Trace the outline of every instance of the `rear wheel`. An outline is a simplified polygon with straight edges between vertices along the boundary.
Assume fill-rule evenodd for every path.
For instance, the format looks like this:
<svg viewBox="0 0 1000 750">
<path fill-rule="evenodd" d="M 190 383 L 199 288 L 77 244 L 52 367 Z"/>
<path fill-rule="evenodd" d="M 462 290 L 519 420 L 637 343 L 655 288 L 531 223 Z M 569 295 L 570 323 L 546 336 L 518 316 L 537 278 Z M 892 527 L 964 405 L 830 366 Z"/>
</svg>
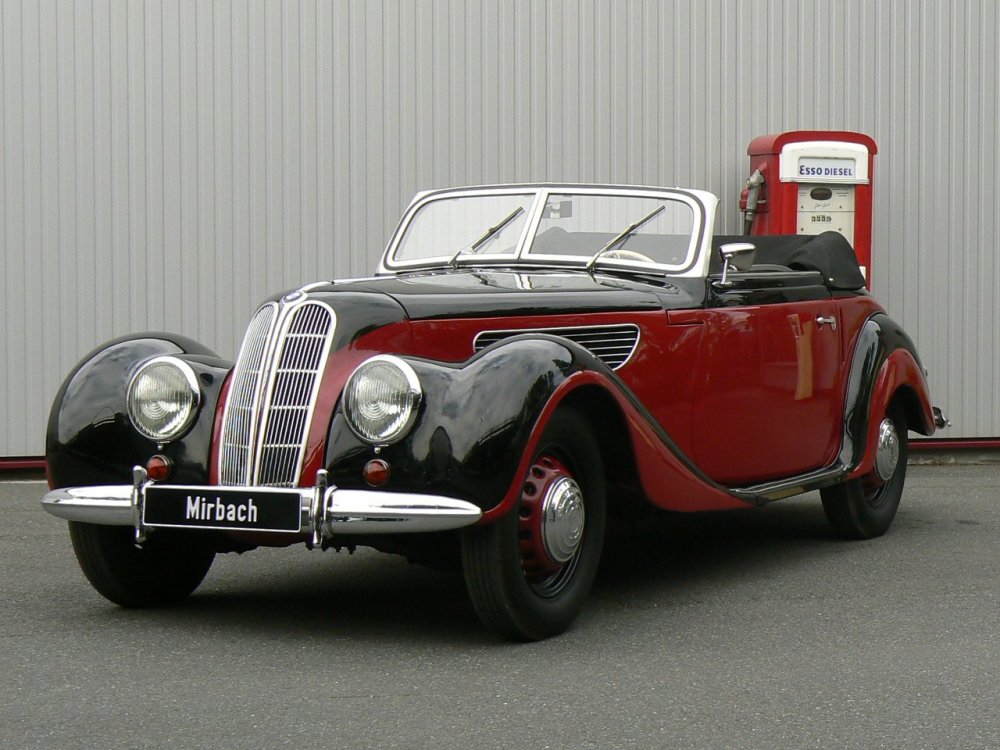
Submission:
<svg viewBox="0 0 1000 750">
<path fill-rule="evenodd" d="M 565 631 L 580 612 L 595 578 L 603 543 L 605 520 L 604 478 L 601 457 L 590 425 L 574 411 L 565 410 L 555 413 L 545 429 L 523 483 L 518 508 L 494 524 L 466 529 L 462 538 L 463 569 L 470 597 L 478 615 L 489 628 L 508 638 L 528 641 L 542 639 Z"/>
<path fill-rule="evenodd" d="M 890 408 L 880 424 L 874 470 L 866 476 L 823 489 L 821 493 L 824 510 L 830 524 L 840 536 L 850 539 L 869 539 L 884 534 L 891 524 L 897 511 L 904 485 L 908 453 L 907 428 L 906 417 L 896 404 Z"/>
<path fill-rule="evenodd" d="M 211 566 L 215 553 L 198 540 L 182 534 L 161 530 L 150 536 L 141 549 L 134 546 L 134 531 L 131 527 L 98 525 L 69 521 L 69 528 L 74 551 L 83 573 L 98 592 L 115 604 L 131 608 L 169 605 L 183 600 L 197 588 Z"/>
</svg>

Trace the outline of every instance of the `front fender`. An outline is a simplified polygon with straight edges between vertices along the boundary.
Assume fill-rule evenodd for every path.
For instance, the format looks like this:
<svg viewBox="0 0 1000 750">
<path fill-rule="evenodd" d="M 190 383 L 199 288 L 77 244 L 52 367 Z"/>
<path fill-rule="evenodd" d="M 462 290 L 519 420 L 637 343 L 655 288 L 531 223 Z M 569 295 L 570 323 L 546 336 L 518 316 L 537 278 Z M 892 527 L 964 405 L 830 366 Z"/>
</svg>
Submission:
<svg viewBox="0 0 1000 750">
<path fill-rule="evenodd" d="M 203 483 L 207 481 L 209 453 L 215 412 L 221 386 L 232 364 L 205 347 L 186 337 L 162 333 L 146 333 L 114 339 L 85 356 L 66 378 L 55 398 L 50 414 L 46 439 L 47 472 L 51 488 L 131 483 L 131 468 L 136 465 L 144 465 L 152 454 L 162 452 L 174 462 L 173 480 L 182 483 Z M 136 367 L 145 360 L 159 355 L 172 355 L 184 360 L 195 370 L 202 393 L 202 401 L 194 425 L 183 438 L 165 445 L 161 452 L 156 443 L 135 432 L 127 415 L 125 400 L 129 380 Z"/>
<path fill-rule="evenodd" d="M 413 430 L 403 441 L 379 450 L 378 456 L 389 463 L 392 473 L 388 489 L 399 491 L 418 491 L 469 499 L 486 509 L 495 506 L 506 494 L 535 424 L 553 393 L 572 373 L 602 365 L 589 352 L 565 340 L 549 336 L 515 337 L 498 343 L 460 365 L 406 358 L 416 371 L 425 395 Z M 332 420 L 327 447 L 326 466 L 335 485 L 349 487 L 364 487 L 361 475 L 364 464 L 376 456 L 375 449 L 356 438 L 347 425 L 339 404 Z"/>
</svg>

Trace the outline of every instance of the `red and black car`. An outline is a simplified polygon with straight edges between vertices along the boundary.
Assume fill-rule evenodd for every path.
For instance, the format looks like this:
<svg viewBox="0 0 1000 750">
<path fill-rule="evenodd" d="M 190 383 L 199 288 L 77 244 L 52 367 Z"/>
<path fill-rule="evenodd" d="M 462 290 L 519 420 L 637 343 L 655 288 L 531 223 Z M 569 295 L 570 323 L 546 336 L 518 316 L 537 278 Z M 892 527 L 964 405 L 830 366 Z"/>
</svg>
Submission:
<svg viewBox="0 0 1000 750">
<path fill-rule="evenodd" d="M 818 489 L 832 529 L 846 538 L 876 537 L 889 529 L 904 489 L 908 430 L 929 436 L 944 420 L 931 406 L 923 369 L 910 338 L 868 294 L 852 249 L 841 235 L 718 238 L 712 235 L 718 199 L 700 190 L 536 183 L 420 193 L 407 209 L 373 278 L 311 284 L 267 300 L 252 317 L 235 364 L 185 337 L 150 332 L 114 340 L 87 356 L 68 377 L 55 400 L 46 436 L 50 490 L 42 506 L 70 522 L 70 536 L 83 571 L 100 594 L 125 607 L 180 601 L 200 584 L 216 553 L 298 543 L 321 548 L 366 545 L 424 560 L 456 550 L 476 612 L 490 628 L 515 639 L 540 639 L 565 630 L 579 613 L 598 568 L 607 513 L 633 502 L 683 512 L 743 508 Z"/>
</svg>

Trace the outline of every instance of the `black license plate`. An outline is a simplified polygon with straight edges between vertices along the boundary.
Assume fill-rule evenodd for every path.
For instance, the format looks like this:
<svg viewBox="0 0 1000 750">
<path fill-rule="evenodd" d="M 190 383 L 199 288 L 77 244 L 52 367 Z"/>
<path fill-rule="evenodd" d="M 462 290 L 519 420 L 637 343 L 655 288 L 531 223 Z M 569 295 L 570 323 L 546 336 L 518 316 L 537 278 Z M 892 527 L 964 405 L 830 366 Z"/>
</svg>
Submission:
<svg viewBox="0 0 1000 750">
<path fill-rule="evenodd" d="M 151 485 L 146 488 L 143 509 L 143 523 L 150 526 L 210 529 L 231 529 L 260 531 L 299 532 L 301 523 L 301 494 L 297 491 L 251 488 L 190 487 L 159 485 Z"/>
</svg>

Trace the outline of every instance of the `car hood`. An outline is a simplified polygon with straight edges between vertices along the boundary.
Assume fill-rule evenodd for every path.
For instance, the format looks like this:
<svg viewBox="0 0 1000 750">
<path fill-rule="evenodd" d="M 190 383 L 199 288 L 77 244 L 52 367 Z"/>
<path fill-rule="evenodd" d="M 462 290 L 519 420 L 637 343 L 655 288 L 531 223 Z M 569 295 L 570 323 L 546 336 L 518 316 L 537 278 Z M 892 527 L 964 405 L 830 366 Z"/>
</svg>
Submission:
<svg viewBox="0 0 1000 750">
<path fill-rule="evenodd" d="M 705 286 L 701 280 L 652 278 L 646 281 L 575 271 L 530 273 L 494 270 L 420 272 L 418 273 L 331 282 L 310 288 L 310 297 L 328 297 L 334 305 L 338 293 L 378 293 L 392 298 L 411 320 L 514 315 L 602 312 L 622 310 L 645 311 L 659 309 L 680 309 L 701 306 Z"/>
</svg>

